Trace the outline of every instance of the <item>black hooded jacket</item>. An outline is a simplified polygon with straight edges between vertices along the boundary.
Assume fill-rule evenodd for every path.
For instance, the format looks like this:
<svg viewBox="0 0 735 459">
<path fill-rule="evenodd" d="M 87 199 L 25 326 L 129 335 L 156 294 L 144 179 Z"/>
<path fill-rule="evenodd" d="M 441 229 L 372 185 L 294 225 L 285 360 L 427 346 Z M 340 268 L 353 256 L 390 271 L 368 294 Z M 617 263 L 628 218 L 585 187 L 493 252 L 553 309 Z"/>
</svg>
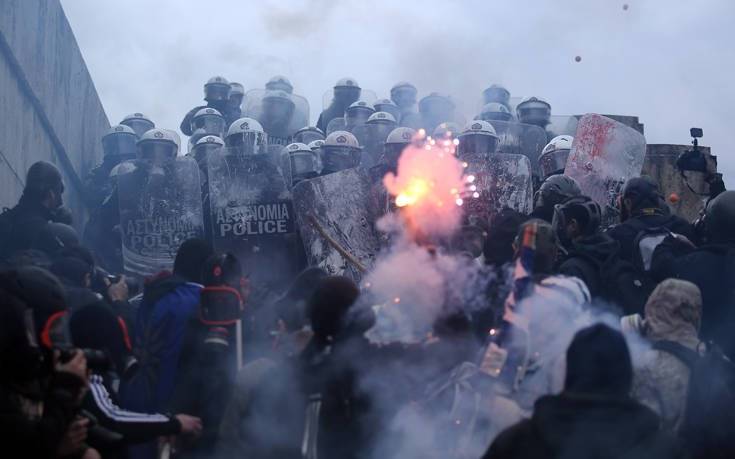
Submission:
<svg viewBox="0 0 735 459">
<path fill-rule="evenodd" d="M 609 397 L 564 393 L 560 395 L 543 397 L 536 402 L 532 419 L 525 420 L 498 436 L 484 458 L 489 459 L 527 459 L 534 458 L 545 459 L 562 458 L 569 459 L 606 458 L 647 459 L 665 458 L 669 459 L 682 457 L 676 442 L 671 436 L 659 430 L 659 419 L 651 410 L 629 398 Z"/>
<path fill-rule="evenodd" d="M 603 273 L 602 269 L 605 264 L 610 262 L 617 256 L 620 249 L 619 243 L 605 234 L 596 234 L 573 241 L 571 248 L 561 261 L 558 270 L 560 274 L 577 277 L 585 282 L 593 298 L 605 296 Z"/>
</svg>

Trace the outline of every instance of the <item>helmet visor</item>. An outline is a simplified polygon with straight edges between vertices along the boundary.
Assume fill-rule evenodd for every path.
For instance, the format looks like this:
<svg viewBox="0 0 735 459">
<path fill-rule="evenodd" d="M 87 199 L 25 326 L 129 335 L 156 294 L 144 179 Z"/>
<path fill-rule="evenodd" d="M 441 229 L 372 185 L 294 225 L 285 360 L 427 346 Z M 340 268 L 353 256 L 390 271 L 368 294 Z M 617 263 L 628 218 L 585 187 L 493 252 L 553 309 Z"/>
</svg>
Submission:
<svg viewBox="0 0 735 459">
<path fill-rule="evenodd" d="M 309 130 L 310 131 L 303 131 L 296 134 L 294 138 L 294 142 L 303 143 L 307 145 L 314 141 L 319 140 L 324 140 L 324 136 L 318 132 Z"/>
<path fill-rule="evenodd" d="M 458 156 L 466 156 L 490 154 L 495 153 L 498 143 L 498 137 L 487 135 L 472 134 L 459 137 Z"/>
<path fill-rule="evenodd" d="M 228 100 L 230 88 L 230 86 L 226 84 L 210 84 L 205 86 L 205 100 L 210 102 L 217 101 L 224 101 Z"/>
<path fill-rule="evenodd" d="M 298 152 L 290 155 L 291 168 L 293 176 L 298 177 L 302 177 L 312 175 L 316 175 L 318 172 L 318 163 L 316 155 L 317 154 L 305 152 Z"/>
<path fill-rule="evenodd" d="M 563 174 L 570 150 L 564 149 L 549 152 L 542 155 L 539 159 L 539 164 L 544 178 L 557 174 Z"/>
<path fill-rule="evenodd" d="M 518 114 L 521 122 L 527 123 L 536 124 L 548 123 L 550 119 L 550 109 L 545 106 L 537 107 L 532 106 L 530 107 L 523 107 L 518 109 Z"/>
<path fill-rule="evenodd" d="M 167 162 L 176 158 L 177 154 L 177 149 L 176 145 L 170 142 L 147 141 L 138 146 L 139 154 L 139 158 L 145 160 L 153 162 L 155 164 L 161 164 Z"/>
<path fill-rule="evenodd" d="M 361 158 L 361 150 L 348 147 L 324 146 L 323 149 L 323 160 L 324 170 L 331 172 L 333 172 L 356 167 L 360 164 Z"/>
<path fill-rule="evenodd" d="M 206 115 L 199 117 L 195 120 L 194 125 L 195 130 L 202 129 L 205 136 L 206 135 L 214 135 L 219 137 L 223 137 L 225 129 L 225 121 L 222 117 L 214 115 Z"/>
<path fill-rule="evenodd" d="M 135 158 L 137 137 L 131 134 L 114 134 L 104 137 L 102 141 L 105 157 L 117 157 L 122 160 Z"/>
<path fill-rule="evenodd" d="M 245 155 L 255 155 L 264 153 L 264 136 L 262 132 L 252 131 L 246 131 L 248 132 L 237 133 L 227 137 L 227 143 L 231 153 Z"/>
</svg>

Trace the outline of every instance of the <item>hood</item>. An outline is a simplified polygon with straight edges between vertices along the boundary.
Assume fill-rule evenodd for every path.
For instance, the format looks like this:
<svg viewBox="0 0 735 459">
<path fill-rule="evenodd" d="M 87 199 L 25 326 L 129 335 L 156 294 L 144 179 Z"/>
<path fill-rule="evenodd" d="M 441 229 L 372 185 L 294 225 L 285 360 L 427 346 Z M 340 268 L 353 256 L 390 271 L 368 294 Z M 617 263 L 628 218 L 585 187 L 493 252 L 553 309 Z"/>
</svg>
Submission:
<svg viewBox="0 0 735 459">
<path fill-rule="evenodd" d="M 695 284 L 687 281 L 672 279 L 668 279 L 656 287 L 645 306 L 646 336 L 653 341 L 669 340 L 678 342 L 695 350 L 699 341 L 698 337 L 702 312 L 702 298 L 700 290 Z"/>
<path fill-rule="evenodd" d="M 146 283 L 144 287 L 143 298 L 142 305 L 152 305 L 159 301 L 162 298 L 180 286 L 187 283 L 186 279 L 168 272 L 164 272 L 153 278 Z"/>
<path fill-rule="evenodd" d="M 610 257 L 618 252 L 619 248 L 619 243 L 606 234 L 602 233 L 597 234 L 581 238 L 573 242 L 572 247 L 569 252 L 570 255 L 579 254 L 579 255 L 591 257 L 600 262 L 604 262 Z"/>
<path fill-rule="evenodd" d="M 564 457 L 573 451 L 573 457 L 619 457 L 657 434 L 659 427 L 658 417 L 647 408 L 628 398 L 612 398 L 564 393 L 557 396 L 544 396 L 536 402 L 533 416 L 531 421 L 542 441 L 552 452 L 548 457 Z"/>
</svg>

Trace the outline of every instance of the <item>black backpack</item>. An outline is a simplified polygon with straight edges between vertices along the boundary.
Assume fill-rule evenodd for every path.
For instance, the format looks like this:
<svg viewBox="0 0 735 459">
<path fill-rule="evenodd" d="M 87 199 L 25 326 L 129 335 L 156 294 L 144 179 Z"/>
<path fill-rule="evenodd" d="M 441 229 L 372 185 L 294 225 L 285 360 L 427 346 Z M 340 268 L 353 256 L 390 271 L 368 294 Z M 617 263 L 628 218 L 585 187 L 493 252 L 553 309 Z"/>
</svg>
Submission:
<svg viewBox="0 0 735 459">
<path fill-rule="evenodd" d="M 735 458 L 735 366 L 716 345 L 710 344 L 703 355 L 676 342 L 668 341 L 658 341 L 653 344 L 653 348 L 673 355 L 691 369 L 686 404 L 685 418 L 679 433 L 695 457 L 720 458 Z"/>
</svg>

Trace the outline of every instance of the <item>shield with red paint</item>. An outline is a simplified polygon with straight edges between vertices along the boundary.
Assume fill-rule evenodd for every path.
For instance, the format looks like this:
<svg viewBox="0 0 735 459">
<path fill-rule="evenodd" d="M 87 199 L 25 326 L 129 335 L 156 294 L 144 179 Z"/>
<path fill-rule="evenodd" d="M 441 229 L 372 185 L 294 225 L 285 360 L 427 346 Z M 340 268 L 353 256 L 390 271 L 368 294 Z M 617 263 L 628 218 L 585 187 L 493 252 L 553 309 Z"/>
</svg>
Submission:
<svg viewBox="0 0 735 459">
<path fill-rule="evenodd" d="M 566 164 L 565 174 L 578 182 L 583 193 L 596 201 L 603 209 L 608 221 L 615 208 L 615 201 L 622 184 L 630 178 L 640 175 L 643 165 L 646 149 L 645 137 L 637 131 L 616 121 L 598 114 L 587 114 L 580 119 L 574 138 L 574 142 Z"/>
<path fill-rule="evenodd" d="M 465 197 L 463 206 L 465 221 L 469 224 L 487 228 L 493 216 L 505 208 L 509 208 L 525 214 L 531 213 L 532 208 L 533 186 L 531 162 L 527 156 L 516 154 L 502 154 L 498 153 L 483 156 L 479 158 L 468 159 L 465 174 L 468 178 L 469 189 L 461 195 Z"/>
</svg>

